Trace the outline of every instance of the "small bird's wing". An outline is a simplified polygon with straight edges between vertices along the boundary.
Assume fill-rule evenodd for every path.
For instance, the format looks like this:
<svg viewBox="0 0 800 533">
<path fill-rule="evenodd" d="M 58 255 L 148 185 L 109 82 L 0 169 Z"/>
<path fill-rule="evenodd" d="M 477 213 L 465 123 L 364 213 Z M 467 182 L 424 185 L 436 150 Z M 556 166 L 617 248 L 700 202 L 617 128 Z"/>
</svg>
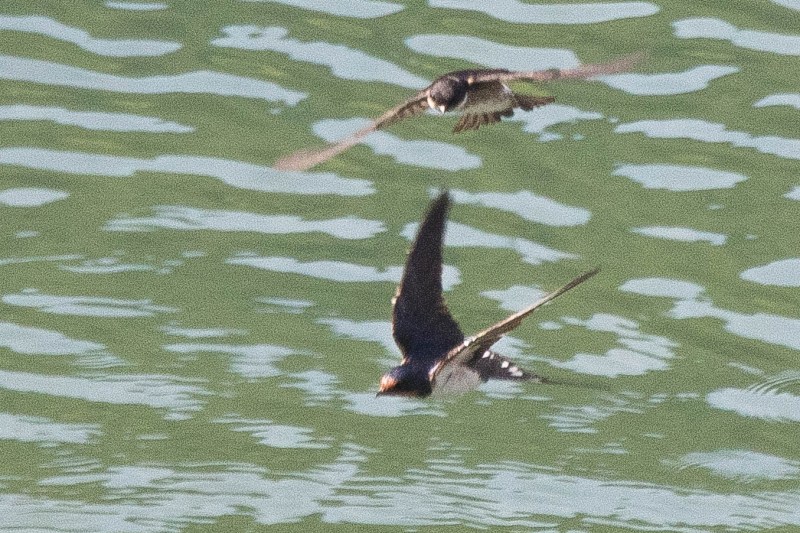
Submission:
<svg viewBox="0 0 800 533">
<path fill-rule="evenodd" d="M 511 360 L 491 350 L 487 350 L 478 356 L 474 357 L 468 364 L 469 367 L 477 371 L 483 381 L 490 379 L 517 380 L 523 380 L 541 382 L 546 382 L 545 378 L 522 368 Z"/>
<path fill-rule="evenodd" d="M 479 127 L 501 121 L 501 117 L 508 117 L 513 116 L 514 108 L 520 108 L 527 111 L 537 107 L 551 103 L 555 100 L 553 97 L 538 97 L 516 94 L 512 94 L 509 99 L 509 106 L 504 109 L 496 111 L 471 111 L 467 108 L 453 129 L 453 133 L 458 133 L 469 130 L 477 130 Z"/>
<path fill-rule="evenodd" d="M 426 89 L 421 91 L 406 101 L 385 112 L 373 122 L 372 128 L 377 130 L 398 122 L 404 119 L 421 114 L 429 107 L 427 101 L 428 91 Z"/>
<path fill-rule="evenodd" d="M 511 82 L 515 81 L 538 82 L 566 79 L 585 79 L 600 75 L 605 75 L 628 71 L 646 56 L 642 53 L 637 53 L 620 57 L 610 62 L 606 63 L 583 65 L 570 69 L 553 69 L 533 71 L 511 71 L 499 69 L 476 70 L 471 77 L 472 83 L 499 82 Z"/>
<path fill-rule="evenodd" d="M 579 276 L 560 288 L 546 295 L 528 307 L 514 314 L 473 336 L 466 339 L 447 354 L 446 358 L 436 365 L 430 372 L 430 378 L 433 386 L 436 387 L 436 381 L 440 374 L 447 371 L 447 367 L 464 365 L 469 363 L 477 355 L 486 351 L 504 335 L 518 326 L 522 320 L 538 308 L 597 274 L 600 269 L 594 269 Z"/>
<path fill-rule="evenodd" d="M 445 192 L 433 201 L 420 226 L 407 258 L 403 276 L 393 301 L 393 335 L 405 358 L 433 361 L 443 356 L 464 340 L 463 334 L 444 303 L 441 278 L 442 268 L 442 247 L 449 201 L 449 194 Z"/>
<path fill-rule="evenodd" d="M 323 163 L 357 144 L 367 135 L 372 132 L 409 117 L 420 114 L 428 107 L 427 100 L 427 91 L 423 90 L 419 92 L 413 97 L 401 104 L 387 111 L 368 125 L 349 136 L 341 140 L 319 149 L 301 150 L 280 159 L 273 165 L 276 170 L 306 170 Z"/>
<path fill-rule="evenodd" d="M 470 86 L 465 102 L 461 106 L 463 113 L 453 130 L 454 133 L 470 130 L 475 130 L 484 125 L 500 122 L 502 117 L 511 117 L 517 107 L 527 110 L 553 102 L 554 97 L 538 97 L 516 94 L 508 86 L 498 81 L 473 82 L 474 76 L 479 74 L 483 71 L 465 71 L 467 82 Z M 495 71 L 508 73 L 510 71 Z"/>
</svg>

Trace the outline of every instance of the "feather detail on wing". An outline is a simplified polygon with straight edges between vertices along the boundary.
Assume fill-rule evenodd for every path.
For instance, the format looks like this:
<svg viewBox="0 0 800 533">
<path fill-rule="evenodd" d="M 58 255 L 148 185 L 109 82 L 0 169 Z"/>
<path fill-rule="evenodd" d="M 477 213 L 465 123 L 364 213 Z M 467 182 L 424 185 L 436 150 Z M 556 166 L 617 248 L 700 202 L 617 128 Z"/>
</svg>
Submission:
<svg viewBox="0 0 800 533">
<path fill-rule="evenodd" d="M 539 82 L 566 79 L 585 79 L 600 75 L 612 74 L 627 71 L 644 59 L 645 53 L 636 53 L 620 57 L 610 62 L 606 63 L 583 65 L 570 69 L 553 69 L 534 71 L 511 71 L 495 70 L 477 71 L 474 77 L 474 82 L 479 83 L 493 81 L 507 82 L 516 81 Z"/>
<path fill-rule="evenodd" d="M 480 376 L 483 381 L 490 379 L 519 380 L 545 382 L 546 379 L 522 368 L 511 360 L 491 350 L 487 350 L 478 356 L 477 354 L 469 363 L 469 367 L 475 370 Z"/>
<path fill-rule="evenodd" d="M 419 228 L 406 261 L 404 272 L 393 303 L 393 336 L 406 359 L 415 359 L 432 360 L 440 357 L 453 347 L 461 344 L 464 338 L 458 325 L 451 315 L 444 302 L 441 277 L 442 271 L 442 246 L 449 203 L 449 195 L 446 191 L 433 201 Z"/>
<path fill-rule="evenodd" d="M 473 336 L 468 338 L 449 352 L 445 358 L 430 371 L 430 378 L 434 388 L 438 375 L 453 365 L 457 366 L 466 364 L 478 354 L 487 350 L 504 335 L 518 326 L 524 318 L 540 307 L 564 293 L 582 283 L 598 273 L 600 269 L 594 269 L 579 276 L 560 288 L 544 296 L 531 305 Z"/>
<path fill-rule="evenodd" d="M 386 112 L 365 127 L 343 139 L 319 149 L 301 150 L 280 159 L 273 165 L 276 170 L 286 170 L 303 171 L 323 163 L 347 150 L 358 143 L 370 133 L 409 117 L 420 114 L 428 107 L 425 92 L 420 92 L 410 99 Z"/>
<path fill-rule="evenodd" d="M 526 111 L 554 102 L 555 98 L 550 96 L 544 97 L 538 97 L 516 94 L 515 92 L 514 97 L 515 108 L 516 106 Z"/>
<path fill-rule="evenodd" d="M 469 130 L 477 130 L 481 126 L 490 124 L 500 122 L 502 116 L 513 116 L 513 108 L 508 108 L 507 110 L 495 112 L 471 113 L 465 111 L 456 124 L 453 129 L 453 133 L 458 133 Z"/>
<path fill-rule="evenodd" d="M 501 117 L 513 117 L 514 109 L 518 107 L 526 111 L 551 103 L 555 100 L 553 97 L 537 97 L 524 95 L 512 94 L 509 107 L 498 111 L 472 112 L 467 107 L 453 129 L 453 133 L 458 133 L 470 130 L 477 130 L 482 126 L 492 124 L 501 121 Z"/>
</svg>

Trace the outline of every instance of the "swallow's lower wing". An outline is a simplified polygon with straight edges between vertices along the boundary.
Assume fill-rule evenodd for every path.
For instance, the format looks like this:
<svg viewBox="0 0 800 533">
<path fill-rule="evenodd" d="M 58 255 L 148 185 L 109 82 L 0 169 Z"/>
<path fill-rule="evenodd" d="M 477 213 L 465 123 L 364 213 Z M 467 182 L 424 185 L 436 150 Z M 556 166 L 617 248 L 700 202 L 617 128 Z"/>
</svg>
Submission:
<svg viewBox="0 0 800 533">
<path fill-rule="evenodd" d="M 274 168 L 280 170 L 307 170 L 325 162 L 347 150 L 358 143 L 368 134 L 404 119 L 424 112 L 427 107 L 427 93 L 422 91 L 405 102 L 389 110 L 365 127 L 343 139 L 319 149 L 301 150 L 280 159 L 274 164 Z"/>
<path fill-rule="evenodd" d="M 504 83 L 516 81 L 539 82 L 564 79 L 585 79 L 597 76 L 629 71 L 638 63 L 644 59 L 645 54 L 637 53 L 620 57 L 607 63 L 582 65 L 571 69 L 553 69 L 534 71 L 506 71 L 499 69 L 493 69 L 478 71 L 473 75 L 474 83 L 480 83 L 498 81 Z"/>
<path fill-rule="evenodd" d="M 439 375 L 450 366 L 461 366 L 466 365 L 480 354 L 485 352 L 504 335 L 518 326 L 520 322 L 538 308 L 585 281 L 598 273 L 600 269 L 594 269 L 579 276 L 560 288 L 546 295 L 531 305 L 473 336 L 466 339 L 460 344 L 451 350 L 444 359 L 435 366 L 430 372 L 430 379 L 434 388 Z"/>
<path fill-rule="evenodd" d="M 404 272 L 393 303 L 393 337 L 406 358 L 438 358 L 463 341 L 463 334 L 444 303 L 441 278 L 442 268 L 442 245 L 450 196 L 445 192 L 433 201 L 418 231 L 407 258 Z"/>
</svg>

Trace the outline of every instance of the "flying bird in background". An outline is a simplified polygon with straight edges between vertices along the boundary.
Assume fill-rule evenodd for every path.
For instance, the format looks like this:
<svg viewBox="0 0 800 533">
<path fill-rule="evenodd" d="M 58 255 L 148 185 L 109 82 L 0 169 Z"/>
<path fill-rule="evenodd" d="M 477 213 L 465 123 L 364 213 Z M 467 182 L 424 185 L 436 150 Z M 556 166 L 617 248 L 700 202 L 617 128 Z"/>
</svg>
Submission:
<svg viewBox="0 0 800 533">
<path fill-rule="evenodd" d="M 448 192 L 444 192 L 432 202 L 420 226 L 407 258 L 403 276 L 393 301 L 393 336 L 403 355 L 402 363 L 381 377 L 379 395 L 402 395 L 423 397 L 435 392 L 461 392 L 473 389 L 490 378 L 544 382 L 544 378 L 522 368 L 514 362 L 490 349 L 501 337 L 518 326 L 524 318 L 543 305 L 595 275 L 597 269 L 582 274 L 560 288 L 546 295 L 531 305 L 467 339 L 445 305 L 442 292 L 442 246 L 450 200 Z"/>
<path fill-rule="evenodd" d="M 403 103 L 389 110 L 365 127 L 339 141 L 317 150 L 301 150 L 279 160 L 274 167 L 279 170 L 307 170 L 349 149 L 371 132 L 384 128 L 407 118 L 419 115 L 429 109 L 442 113 L 453 111 L 462 115 L 453 129 L 454 133 L 477 129 L 482 126 L 498 122 L 504 117 L 511 117 L 516 109 L 529 110 L 553 102 L 554 98 L 549 96 L 539 97 L 515 93 L 507 84 L 514 82 L 539 82 L 564 79 L 582 79 L 630 70 L 642 58 L 642 54 L 634 54 L 606 63 L 580 66 L 572 69 L 555 69 L 535 71 L 511 71 L 504 69 L 483 69 L 456 71 L 444 75 Z"/>
</svg>

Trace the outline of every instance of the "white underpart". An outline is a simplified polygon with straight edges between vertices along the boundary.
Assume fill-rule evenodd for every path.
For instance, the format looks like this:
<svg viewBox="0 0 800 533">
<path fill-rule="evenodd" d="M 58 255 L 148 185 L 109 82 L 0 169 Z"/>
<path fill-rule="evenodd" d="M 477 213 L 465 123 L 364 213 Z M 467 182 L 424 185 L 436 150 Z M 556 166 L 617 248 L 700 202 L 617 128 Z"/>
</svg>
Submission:
<svg viewBox="0 0 800 533">
<path fill-rule="evenodd" d="M 444 393 L 464 393 L 476 389 L 482 382 L 479 374 L 474 370 L 466 366 L 449 364 L 442 368 L 435 380 L 433 390 L 433 394 Z"/>
</svg>

